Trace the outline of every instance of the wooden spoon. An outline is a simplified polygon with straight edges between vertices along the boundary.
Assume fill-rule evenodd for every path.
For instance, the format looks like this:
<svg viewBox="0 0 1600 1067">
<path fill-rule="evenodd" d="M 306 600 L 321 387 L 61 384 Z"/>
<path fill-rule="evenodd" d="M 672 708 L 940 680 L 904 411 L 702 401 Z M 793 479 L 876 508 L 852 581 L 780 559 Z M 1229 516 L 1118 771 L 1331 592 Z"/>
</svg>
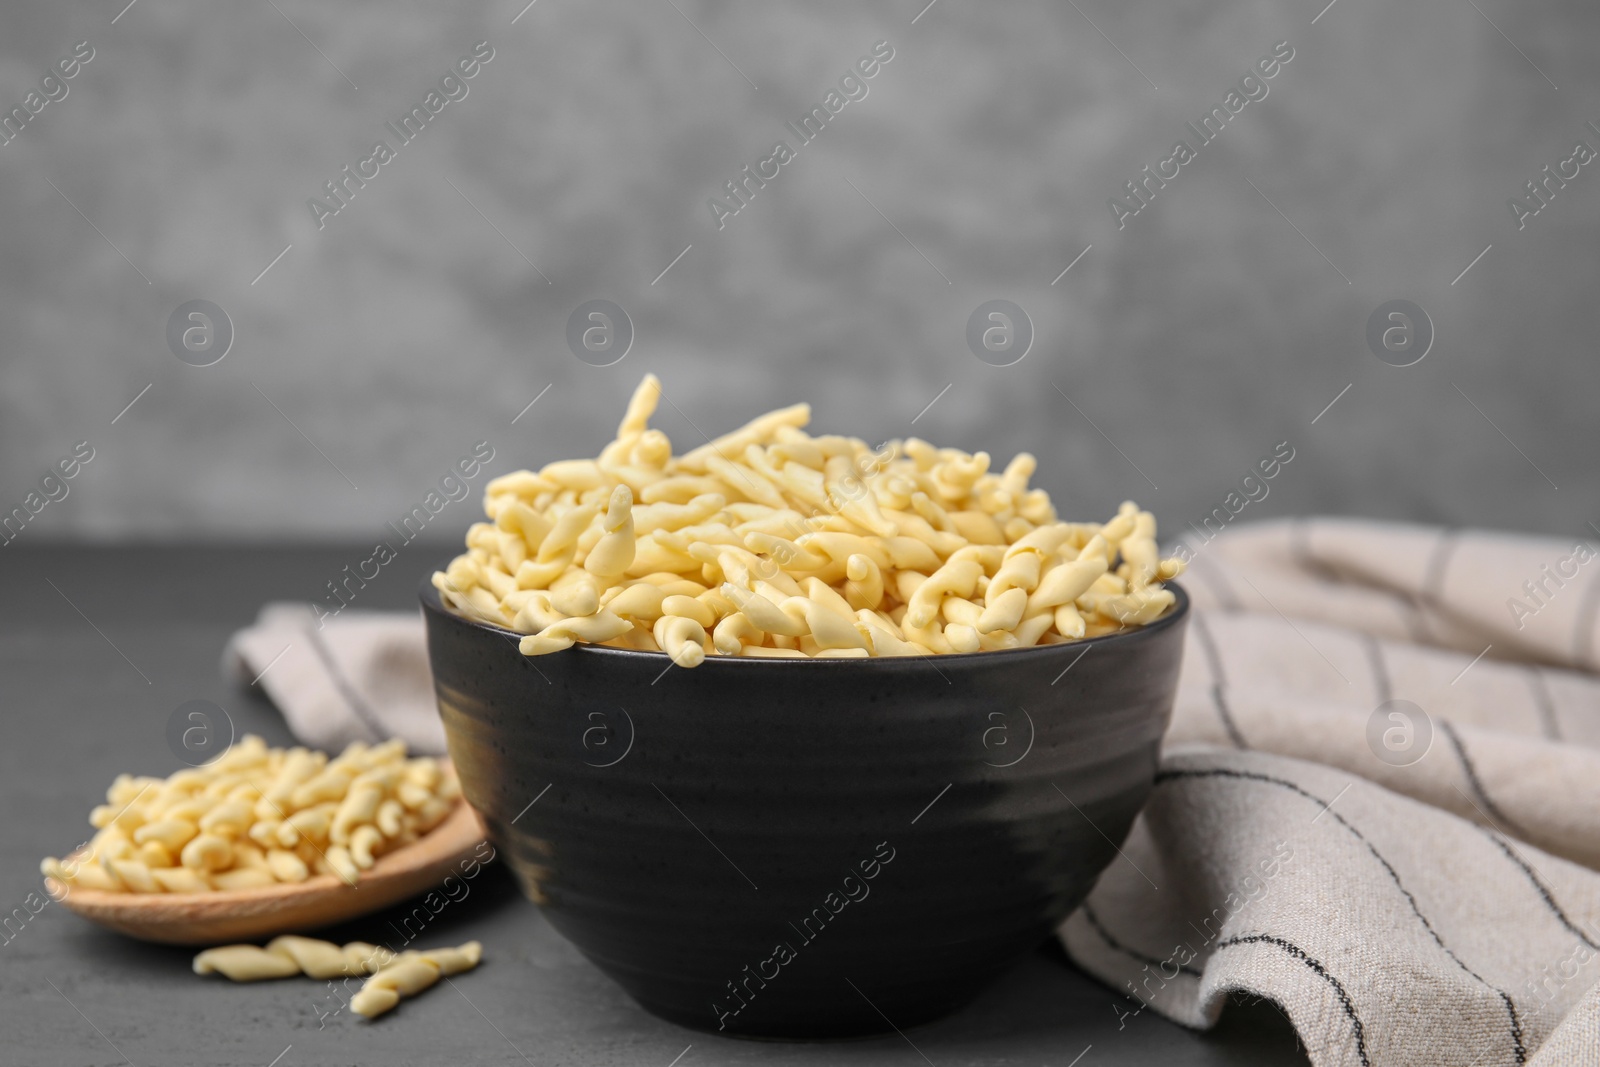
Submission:
<svg viewBox="0 0 1600 1067">
<path fill-rule="evenodd" d="M 262 940 L 282 933 L 301 933 L 367 914 L 439 886 L 447 875 L 459 874 L 486 835 L 478 814 L 463 799 L 443 822 L 414 842 L 378 857 L 353 887 L 333 874 L 316 875 L 304 881 L 240 890 L 197 893 L 147 893 L 113 892 L 68 886 L 46 877 L 46 889 L 69 910 L 108 928 L 145 941 L 187 945 L 209 945 Z"/>
</svg>

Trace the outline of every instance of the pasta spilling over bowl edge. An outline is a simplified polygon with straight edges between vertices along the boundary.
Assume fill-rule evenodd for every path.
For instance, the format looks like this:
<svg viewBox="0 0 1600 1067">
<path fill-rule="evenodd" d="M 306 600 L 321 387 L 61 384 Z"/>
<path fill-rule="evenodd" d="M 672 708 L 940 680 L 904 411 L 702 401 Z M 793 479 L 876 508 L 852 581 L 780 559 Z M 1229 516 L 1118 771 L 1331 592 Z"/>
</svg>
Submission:
<svg viewBox="0 0 1600 1067">
<path fill-rule="evenodd" d="M 657 377 L 647 374 L 633 395 L 613 441 L 593 460 L 564 460 L 498 477 L 485 488 L 486 521 L 468 529 L 467 550 L 431 579 L 445 604 L 465 617 L 522 633 L 520 652 L 535 657 L 583 643 L 668 654 L 679 667 L 696 667 L 708 656 L 847 658 L 964 653 L 1068 642 L 1148 624 L 1172 609 L 1176 596 L 1161 584 L 1183 572 L 1183 561 L 1159 558 L 1154 516 L 1128 501 L 1105 523 L 1059 521 L 1047 491 L 1027 486 L 1037 460 L 1023 452 L 996 474 L 987 453 L 936 447 L 915 437 L 874 447 L 855 437 L 807 434 L 808 404 L 777 409 L 678 457 L 665 434 L 647 425 L 662 395 Z"/>
</svg>

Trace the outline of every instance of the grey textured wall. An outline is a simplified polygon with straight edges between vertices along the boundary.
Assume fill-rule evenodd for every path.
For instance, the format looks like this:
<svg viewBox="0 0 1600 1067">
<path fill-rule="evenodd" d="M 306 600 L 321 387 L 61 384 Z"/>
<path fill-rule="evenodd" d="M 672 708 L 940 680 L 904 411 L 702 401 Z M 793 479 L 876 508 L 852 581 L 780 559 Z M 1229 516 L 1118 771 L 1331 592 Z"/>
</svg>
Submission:
<svg viewBox="0 0 1600 1067">
<path fill-rule="evenodd" d="M 1600 517 L 1595 344 L 1600 167 L 1584 166 L 1521 231 L 1506 200 L 1582 141 L 1600 147 L 1600 7 L 1580 0 L 1336 0 L 1218 0 L 1164 5 L 953 0 L 765 5 L 711 0 L 517 0 L 459 4 L 74 2 L 8 4 L 0 15 L 0 108 L 21 107 L 51 65 L 86 40 L 95 54 L 0 152 L 0 510 L 9 510 L 84 439 L 96 454 L 22 538 L 366 536 L 417 501 L 477 439 L 494 445 L 493 472 L 598 450 L 642 372 L 659 373 L 670 401 L 658 422 L 684 450 L 764 409 L 808 398 L 817 428 L 879 439 L 909 433 L 997 455 L 1032 450 L 1064 513 L 1101 515 L 1130 494 L 1156 511 L 1168 533 L 1208 512 L 1280 440 L 1297 452 L 1252 515 L 1321 511 L 1575 533 Z M 1280 40 L 1295 57 L 1121 230 L 1107 200 L 1177 140 Z M 306 202 L 396 122 L 483 39 L 494 58 L 319 231 Z M 565 344 L 568 313 L 595 297 L 622 304 L 637 329 L 628 357 L 605 369 L 579 362 Z M 968 314 L 996 296 L 1022 305 L 1037 332 L 1030 354 L 1009 368 L 980 363 L 964 341 Z M 1368 314 L 1395 297 L 1425 308 L 1438 335 L 1425 360 L 1401 369 L 1378 361 L 1363 337 Z M 227 357 L 208 368 L 185 365 L 167 347 L 167 318 L 192 298 L 220 304 L 237 333 Z M 810 145 L 785 130 L 881 39 L 895 55 Z M 784 139 L 795 159 L 719 231 L 706 200 Z M 471 519 L 475 501 L 440 517 L 451 536 Z"/>
</svg>

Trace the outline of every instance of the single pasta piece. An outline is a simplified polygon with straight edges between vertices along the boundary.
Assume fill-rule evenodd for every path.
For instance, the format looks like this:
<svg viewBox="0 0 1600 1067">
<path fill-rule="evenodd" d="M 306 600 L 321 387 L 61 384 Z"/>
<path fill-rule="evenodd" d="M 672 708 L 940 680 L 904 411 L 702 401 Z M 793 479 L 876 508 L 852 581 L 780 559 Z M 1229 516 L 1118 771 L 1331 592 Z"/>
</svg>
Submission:
<svg viewBox="0 0 1600 1067">
<path fill-rule="evenodd" d="M 472 969 L 482 960 L 482 946 L 476 940 L 457 947 L 402 953 L 375 973 L 351 999 L 350 1008 L 357 1013 L 372 1018 L 391 1010 L 402 998 L 413 996 L 435 984 L 439 979 Z"/>
<path fill-rule="evenodd" d="M 369 975 L 377 972 L 397 956 L 392 950 L 363 942 L 352 942 L 343 946 L 328 942 L 294 935 L 276 937 L 263 947 L 245 944 L 228 945 L 204 950 L 194 958 L 192 968 L 197 975 L 218 973 L 236 982 L 247 982 L 286 977 L 303 974 L 316 979 Z"/>
<path fill-rule="evenodd" d="M 352 744 L 336 757 L 302 748 L 271 750 L 259 736 L 247 735 L 215 761 L 162 779 L 119 776 L 89 818 L 96 831 L 86 847 L 63 859 L 46 858 L 39 869 L 65 893 L 77 888 L 130 893 L 199 893 L 242 890 L 304 882 L 317 875 L 330 875 L 352 886 L 388 851 L 427 832 L 447 817 L 460 797 L 460 785 L 450 767 L 432 758 L 407 759 L 404 743 Z"/>
<path fill-rule="evenodd" d="M 873 447 L 854 437 L 808 435 L 809 406 L 801 404 L 774 411 L 679 457 L 666 436 L 648 425 L 662 394 L 657 378 L 648 374 L 634 392 L 612 443 L 594 460 L 564 460 L 498 477 L 487 485 L 483 508 L 491 522 L 472 526 L 464 553 L 431 579 L 445 604 L 463 616 L 523 633 L 518 647 L 524 655 L 547 655 L 584 643 L 664 653 L 677 665 L 692 668 L 709 656 L 841 658 L 969 653 L 1074 641 L 1147 625 L 1171 611 L 1177 597 L 1162 585 L 1183 573 L 1183 560 L 1160 558 L 1154 515 L 1127 501 L 1105 523 L 1060 521 L 1046 491 L 1028 487 L 1038 461 L 1023 452 L 997 473 L 987 453 L 937 447 L 913 437 Z M 292 797 L 346 796 L 330 835 L 361 866 L 351 826 L 374 817 L 317 768 L 296 767 Z M 181 809 L 146 838 L 176 852 L 195 836 Z M 277 839 L 292 838 L 299 828 L 290 820 Z M 390 838 L 380 801 L 377 826 Z"/>
</svg>

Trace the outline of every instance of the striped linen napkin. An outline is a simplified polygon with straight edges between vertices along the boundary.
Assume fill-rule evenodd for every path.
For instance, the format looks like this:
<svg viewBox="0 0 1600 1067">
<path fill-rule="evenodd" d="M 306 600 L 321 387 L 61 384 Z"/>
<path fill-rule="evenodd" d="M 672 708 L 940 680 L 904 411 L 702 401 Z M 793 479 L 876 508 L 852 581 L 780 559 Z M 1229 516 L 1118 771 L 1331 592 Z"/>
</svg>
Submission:
<svg viewBox="0 0 1600 1067">
<path fill-rule="evenodd" d="M 1117 859 L 1059 933 L 1071 958 L 1125 997 L 1110 1007 L 1127 1027 L 1146 1009 L 1199 1029 L 1215 1023 L 1230 992 L 1258 996 L 1281 1005 L 1315 1065 L 1600 1064 L 1600 569 L 1592 542 L 1319 518 L 1241 526 L 1197 548 L 1185 583 L 1196 605 L 1175 712 L 1154 794 Z"/>
<path fill-rule="evenodd" d="M 296 740 L 313 748 L 335 753 L 354 741 L 370 744 L 397 737 L 404 740 L 413 754 L 443 755 L 446 744 L 434 694 L 421 613 L 345 610 L 331 621 L 319 620 L 312 604 L 277 602 L 264 605 L 254 624 L 234 634 L 223 656 L 223 674 L 240 684 L 261 687 L 283 715 Z"/>
</svg>

